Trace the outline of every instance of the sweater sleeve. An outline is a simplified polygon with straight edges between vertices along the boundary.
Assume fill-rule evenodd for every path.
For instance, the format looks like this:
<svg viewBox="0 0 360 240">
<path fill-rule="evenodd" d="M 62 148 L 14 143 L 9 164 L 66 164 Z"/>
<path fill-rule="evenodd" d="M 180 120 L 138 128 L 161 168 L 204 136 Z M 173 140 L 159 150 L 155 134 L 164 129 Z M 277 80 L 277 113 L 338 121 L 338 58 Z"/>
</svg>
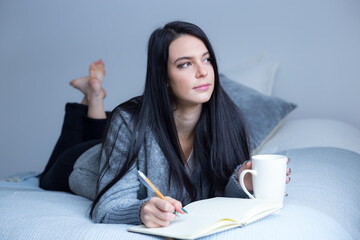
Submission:
<svg viewBox="0 0 360 240">
<path fill-rule="evenodd" d="M 225 197 L 244 198 L 248 198 L 247 194 L 245 193 L 241 187 L 240 183 L 237 180 L 237 174 L 239 169 L 241 168 L 242 164 L 236 168 L 234 172 L 229 179 L 228 183 L 225 189 L 224 194 Z"/>
<path fill-rule="evenodd" d="M 136 162 L 125 175 L 110 188 L 104 194 L 96 205 L 93 212 L 93 218 L 94 222 L 109 223 L 136 224 L 141 224 L 139 213 L 141 205 L 149 199 L 138 200 L 138 192 L 140 185 L 137 175 Z M 115 178 L 119 170 L 123 165 L 126 160 L 130 144 L 131 130 L 132 127 L 130 117 L 128 113 L 117 110 L 114 113 L 110 123 L 109 130 L 106 136 L 100 158 L 100 168 L 102 172 L 99 181 L 99 191 Z"/>
</svg>

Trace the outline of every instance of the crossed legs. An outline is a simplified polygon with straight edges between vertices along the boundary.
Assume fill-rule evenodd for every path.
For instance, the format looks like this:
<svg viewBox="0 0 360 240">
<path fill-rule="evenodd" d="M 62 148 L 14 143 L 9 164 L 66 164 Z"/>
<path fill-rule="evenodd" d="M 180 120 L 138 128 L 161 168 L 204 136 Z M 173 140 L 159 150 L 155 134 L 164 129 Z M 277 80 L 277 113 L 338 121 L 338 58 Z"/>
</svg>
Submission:
<svg viewBox="0 0 360 240">
<path fill-rule="evenodd" d="M 68 183 L 68 178 L 72 171 L 74 163 L 81 154 L 91 147 L 101 142 L 103 133 L 107 122 L 107 114 L 104 110 L 103 100 L 106 96 L 106 92 L 102 87 L 102 82 L 105 75 L 104 64 L 101 59 L 90 65 L 89 72 L 89 76 L 82 77 L 71 81 L 70 85 L 79 90 L 84 94 L 81 104 L 73 103 L 66 104 L 64 120 L 60 136 L 57 142 L 46 166 L 40 177 L 40 187 L 49 190 L 64 191 L 71 192 Z"/>
</svg>

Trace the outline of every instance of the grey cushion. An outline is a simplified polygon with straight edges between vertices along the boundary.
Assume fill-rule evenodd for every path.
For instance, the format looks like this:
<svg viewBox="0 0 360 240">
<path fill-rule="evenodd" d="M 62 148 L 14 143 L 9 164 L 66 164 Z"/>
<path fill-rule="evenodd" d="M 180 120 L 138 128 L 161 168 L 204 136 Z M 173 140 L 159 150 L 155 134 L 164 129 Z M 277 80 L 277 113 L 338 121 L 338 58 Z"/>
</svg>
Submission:
<svg viewBox="0 0 360 240">
<path fill-rule="evenodd" d="M 255 153 L 260 149 L 263 144 L 277 129 L 281 125 L 282 121 L 292 110 L 296 108 L 296 105 L 276 97 L 264 95 L 255 90 L 233 81 L 224 75 L 220 73 L 220 82 L 223 88 L 234 102 L 238 106 L 242 112 L 246 121 L 250 138 L 250 144 L 251 152 Z"/>
</svg>

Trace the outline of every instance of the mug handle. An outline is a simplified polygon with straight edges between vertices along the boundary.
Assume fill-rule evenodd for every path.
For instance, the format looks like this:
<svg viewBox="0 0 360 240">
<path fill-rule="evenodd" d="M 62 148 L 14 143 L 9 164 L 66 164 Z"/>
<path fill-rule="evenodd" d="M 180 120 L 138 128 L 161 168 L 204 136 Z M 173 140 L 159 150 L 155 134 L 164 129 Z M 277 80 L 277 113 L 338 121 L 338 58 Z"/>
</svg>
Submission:
<svg viewBox="0 0 360 240">
<path fill-rule="evenodd" d="M 245 193 L 252 199 L 256 199 L 252 196 L 253 195 L 249 193 L 245 186 L 244 181 L 244 177 L 246 173 L 250 173 L 255 175 L 256 177 L 257 173 L 256 170 L 247 169 L 247 170 L 242 171 L 239 178 L 240 178 L 240 184 Z"/>
</svg>

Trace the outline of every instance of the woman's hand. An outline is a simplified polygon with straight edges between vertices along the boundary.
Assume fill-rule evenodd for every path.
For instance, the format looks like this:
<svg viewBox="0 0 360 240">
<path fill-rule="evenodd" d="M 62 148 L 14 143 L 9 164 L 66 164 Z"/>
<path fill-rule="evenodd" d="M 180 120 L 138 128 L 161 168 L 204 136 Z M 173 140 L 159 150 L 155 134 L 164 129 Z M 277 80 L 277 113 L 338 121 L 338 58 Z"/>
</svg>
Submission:
<svg viewBox="0 0 360 240">
<path fill-rule="evenodd" d="M 291 178 L 289 177 L 291 174 L 291 168 L 287 168 L 286 173 L 286 184 L 288 184 L 290 182 Z M 287 159 L 287 164 L 289 164 L 290 160 L 290 158 Z M 285 196 L 288 196 L 287 192 L 286 194 L 285 192 Z"/>
<path fill-rule="evenodd" d="M 246 188 L 249 192 L 253 192 L 252 174 L 245 174 L 244 179 L 244 183 Z M 252 161 L 250 160 L 244 163 L 238 171 L 237 176 L 237 180 L 239 183 L 239 180 L 241 172 L 247 169 L 252 169 Z M 290 182 L 291 168 L 287 168 L 286 173 L 286 184 L 288 184 Z M 289 164 L 290 160 L 288 157 L 287 164 Z M 285 196 L 287 196 L 287 193 L 285 193 Z"/>
<path fill-rule="evenodd" d="M 253 192 L 252 174 L 245 174 L 244 179 L 244 183 L 246 188 L 249 192 Z M 245 162 L 244 162 L 240 169 L 238 171 L 237 176 L 237 180 L 240 184 L 240 176 L 241 172 L 248 169 L 252 169 L 252 162 L 253 161 L 249 160 Z"/>
<path fill-rule="evenodd" d="M 140 210 L 140 218 L 142 222 L 146 227 L 150 228 L 159 227 L 163 227 L 168 226 L 171 221 L 175 220 L 176 216 L 174 213 L 175 209 L 182 209 L 182 203 L 170 197 L 166 197 L 167 200 L 164 200 L 157 197 L 152 197 L 147 201 L 143 204 Z"/>
</svg>

